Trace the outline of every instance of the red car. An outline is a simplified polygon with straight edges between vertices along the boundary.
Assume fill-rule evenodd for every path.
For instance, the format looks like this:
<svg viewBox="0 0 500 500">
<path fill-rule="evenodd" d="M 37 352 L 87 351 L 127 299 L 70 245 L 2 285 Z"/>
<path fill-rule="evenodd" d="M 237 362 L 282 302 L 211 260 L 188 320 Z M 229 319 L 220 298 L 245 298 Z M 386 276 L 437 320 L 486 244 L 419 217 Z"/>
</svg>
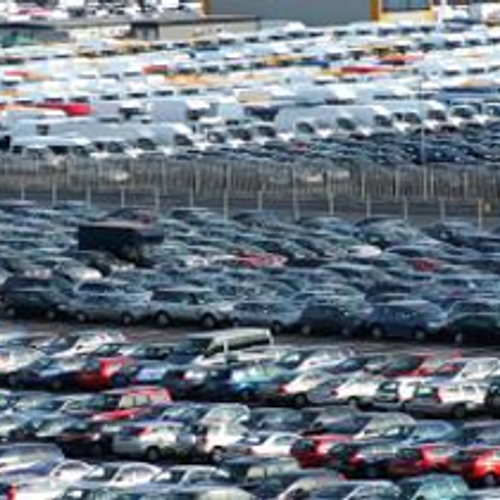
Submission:
<svg viewBox="0 0 500 500">
<path fill-rule="evenodd" d="M 439 367 L 451 359 L 455 359 L 459 357 L 459 352 L 452 355 L 442 355 L 440 356 L 429 353 L 419 353 L 411 354 L 407 353 L 402 355 L 397 355 L 387 364 L 380 369 L 380 375 L 392 378 L 396 377 L 425 376 L 429 376 Z"/>
<path fill-rule="evenodd" d="M 112 376 L 124 367 L 134 365 L 134 360 L 128 357 L 122 356 L 118 357 L 103 358 L 97 359 L 92 359 L 85 365 L 80 373 L 76 377 L 76 383 L 81 389 L 92 390 L 104 390 L 112 387 Z"/>
<path fill-rule="evenodd" d="M 472 484 L 481 484 L 490 487 L 497 486 L 500 482 L 500 446 L 477 446 L 463 449 L 454 454 L 449 460 L 447 466 L 447 471 L 455 474 L 459 474 L 468 482 Z"/>
<path fill-rule="evenodd" d="M 298 440 L 293 446 L 291 450 L 291 455 L 295 458 L 302 468 L 323 467 L 331 462 L 330 450 L 335 443 L 337 443 L 350 440 L 347 436 L 329 435 L 317 435 L 313 436 L 309 436 Z"/>
<path fill-rule="evenodd" d="M 155 406 L 172 402 L 170 394 L 165 388 L 153 386 L 142 386 L 140 387 L 133 387 L 108 391 L 95 395 L 89 402 L 87 408 L 90 414 L 89 416 L 92 421 L 109 421 L 126 420 L 134 418 L 140 415 Z"/>
<path fill-rule="evenodd" d="M 444 470 L 448 463 L 450 457 L 457 452 L 457 446 L 449 443 L 440 444 L 436 443 L 431 444 L 423 444 L 400 449 L 394 458 L 390 459 L 387 465 L 388 474 L 391 478 L 395 478 L 415 476 Z"/>
</svg>

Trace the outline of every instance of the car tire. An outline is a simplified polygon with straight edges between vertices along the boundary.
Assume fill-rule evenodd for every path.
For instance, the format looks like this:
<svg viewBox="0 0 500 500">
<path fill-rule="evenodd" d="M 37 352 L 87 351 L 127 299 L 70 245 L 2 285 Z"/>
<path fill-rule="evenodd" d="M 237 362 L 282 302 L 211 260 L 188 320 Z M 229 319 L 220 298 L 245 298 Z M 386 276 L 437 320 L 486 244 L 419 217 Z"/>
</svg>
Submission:
<svg viewBox="0 0 500 500">
<path fill-rule="evenodd" d="M 340 336 L 347 339 L 352 337 L 353 335 L 353 331 L 348 327 L 342 327 L 340 331 Z"/>
<path fill-rule="evenodd" d="M 248 403 L 254 400 L 254 393 L 252 390 L 248 389 L 244 389 L 240 394 L 240 398 L 242 402 Z"/>
<path fill-rule="evenodd" d="M 155 321 L 156 325 L 160 327 L 167 327 L 171 325 L 172 323 L 170 316 L 165 312 L 160 312 L 156 314 Z"/>
<path fill-rule="evenodd" d="M 293 406 L 297 408 L 303 408 L 307 406 L 308 406 L 309 402 L 307 395 L 303 393 L 300 393 L 293 397 Z"/>
<path fill-rule="evenodd" d="M 413 333 L 413 339 L 417 342 L 422 343 L 426 341 L 427 339 L 427 333 L 425 329 L 420 328 L 416 328 Z"/>
<path fill-rule="evenodd" d="M 129 326 L 133 324 L 134 322 L 134 317 L 129 313 L 126 312 L 122 314 L 121 317 L 120 321 L 123 326 Z"/>
<path fill-rule="evenodd" d="M 51 381 L 49 385 L 51 391 L 55 392 L 59 392 L 63 387 L 63 386 L 62 382 L 58 379 L 55 379 Z"/>
<path fill-rule="evenodd" d="M 305 324 L 301 326 L 300 331 L 301 335 L 308 337 L 312 335 L 313 331 L 312 327 L 309 325 Z"/>
<path fill-rule="evenodd" d="M 225 450 L 221 447 L 216 447 L 211 451 L 210 456 L 210 458 L 213 463 L 218 464 L 222 462 L 224 458 L 225 452 Z"/>
<path fill-rule="evenodd" d="M 453 335 L 453 343 L 456 345 L 464 345 L 465 343 L 465 337 L 463 333 L 458 332 Z"/>
<path fill-rule="evenodd" d="M 467 415 L 467 410 L 465 405 L 461 404 L 455 406 L 452 410 L 452 415 L 454 419 L 460 420 L 464 419 Z"/>
<path fill-rule="evenodd" d="M 367 466 L 365 473 L 366 478 L 372 480 L 376 479 L 379 477 L 379 473 L 376 467 L 372 465 L 370 466 L 371 465 Z"/>
<path fill-rule="evenodd" d="M 53 308 L 51 308 L 47 310 L 45 314 L 45 319 L 48 321 L 52 321 L 56 320 L 57 316 L 57 310 Z"/>
<path fill-rule="evenodd" d="M 15 318 L 17 314 L 16 308 L 12 306 L 7 306 L 5 309 L 5 316 L 8 318 Z"/>
<path fill-rule="evenodd" d="M 371 336 L 374 340 L 382 340 L 384 337 L 384 332 L 383 328 L 379 325 L 375 325 L 370 328 L 370 332 Z"/>
<path fill-rule="evenodd" d="M 95 458 L 101 458 L 104 456 L 104 452 L 103 447 L 100 443 L 96 442 L 91 445 L 90 451 L 90 455 Z"/>
<path fill-rule="evenodd" d="M 486 474 L 483 478 L 482 483 L 484 487 L 488 488 L 492 488 L 497 486 L 498 484 L 498 479 L 496 475 L 491 472 Z"/>
<path fill-rule="evenodd" d="M 88 322 L 88 318 L 86 314 L 84 312 L 80 311 L 78 311 L 75 315 L 76 320 L 80 323 L 86 323 Z"/>
<path fill-rule="evenodd" d="M 360 409 L 361 404 L 358 398 L 356 397 L 349 397 L 347 401 L 347 405 L 351 408 L 356 409 Z"/>
<path fill-rule="evenodd" d="M 217 327 L 217 322 L 215 318 L 212 314 L 206 314 L 202 317 L 201 321 L 201 325 L 204 329 L 208 330 L 212 330 Z"/>
<path fill-rule="evenodd" d="M 241 322 L 238 318 L 234 318 L 232 322 L 233 326 L 235 327 L 239 327 L 241 326 Z"/>
<path fill-rule="evenodd" d="M 284 327 L 282 323 L 278 321 L 274 321 L 271 325 L 270 329 L 272 334 L 274 335 L 278 335 L 283 334 L 284 330 Z"/>
<path fill-rule="evenodd" d="M 145 451 L 144 455 L 144 459 L 149 462 L 156 462 L 160 460 L 162 455 L 160 450 L 158 447 L 152 446 L 154 447 L 150 447 Z"/>
</svg>

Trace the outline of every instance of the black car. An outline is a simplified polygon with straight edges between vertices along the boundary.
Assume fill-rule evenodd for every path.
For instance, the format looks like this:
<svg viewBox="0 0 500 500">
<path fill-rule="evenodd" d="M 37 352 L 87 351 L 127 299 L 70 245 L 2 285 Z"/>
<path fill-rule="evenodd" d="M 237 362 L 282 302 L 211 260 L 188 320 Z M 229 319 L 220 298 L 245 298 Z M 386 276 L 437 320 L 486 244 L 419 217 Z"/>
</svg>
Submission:
<svg viewBox="0 0 500 500">
<path fill-rule="evenodd" d="M 452 319 L 448 325 L 448 330 L 453 340 L 456 344 L 475 343 L 487 342 L 497 344 L 500 339 L 500 312 L 479 312 L 460 315 Z"/>
<path fill-rule="evenodd" d="M 345 301 L 333 302 L 326 301 L 309 304 L 303 311 L 297 323 L 296 327 L 303 335 L 320 334 L 339 335 L 345 337 L 351 337 L 360 331 L 364 324 L 365 318 L 368 312 L 368 306 L 363 302 L 355 302 L 349 299 Z"/>
<path fill-rule="evenodd" d="M 12 375 L 9 379 L 11 386 L 16 388 L 47 389 L 58 391 L 67 388 L 71 388 L 75 386 L 75 379 L 82 369 L 86 361 L 84 358 L 55 358 L 43 357 Z"/>
<path fill-rule="evenodd" d="M 0 292 L 3 298 L 5 315 L 11 318 L 22 316 L 42 316 L 50 320 L 55 319 L 60 313 L 60 307 L 66 303 L 71 294 L 71 290 L 68 284 L 65 280 L 52 278 L 40 278 L 20 276 L 12 276 L 5 281 L 1 288 Z"/>
</svg>

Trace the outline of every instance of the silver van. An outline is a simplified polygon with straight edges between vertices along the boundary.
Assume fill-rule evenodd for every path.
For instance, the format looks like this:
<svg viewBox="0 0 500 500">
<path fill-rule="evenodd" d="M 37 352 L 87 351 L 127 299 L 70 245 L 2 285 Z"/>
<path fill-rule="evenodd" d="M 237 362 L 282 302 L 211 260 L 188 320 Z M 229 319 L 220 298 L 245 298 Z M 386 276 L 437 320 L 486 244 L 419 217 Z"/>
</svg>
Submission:
<svg viewBox="0 0 500 500">
<path fill-rule="evenodd" d="M 268 347 L 274 345 L 274 339 L 269 329 L 261 328 L 232 328 L 215 332 L 197 333 L 188 335 L 185 340 L 176 345 L 173 349 L 171 354 L 168 358 L 169 363 L 180 365 L 195 363 L 201 364 L 217 362 L 226 359 L 232 355 L 248 350 L 259 347 Z"/>
</svg>

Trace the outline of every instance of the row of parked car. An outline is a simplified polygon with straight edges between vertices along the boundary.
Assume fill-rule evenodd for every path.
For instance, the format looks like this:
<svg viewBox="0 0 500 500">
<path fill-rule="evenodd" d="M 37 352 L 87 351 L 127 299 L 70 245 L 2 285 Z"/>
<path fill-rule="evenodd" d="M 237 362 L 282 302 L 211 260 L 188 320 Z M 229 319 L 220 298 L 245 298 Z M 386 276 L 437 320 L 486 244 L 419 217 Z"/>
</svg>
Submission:
<svg viewBox="0 0 500 500">
<path fill-rule="evenodd" d="M 355 223 L 333 217 L 309 217 L 296 222 L 282 219 L 272 213 L 255 211 L 242 212 L 230 220 L 206 209 L 178 208 L 165 215 L 157 216 L 137 207 L 127 207 L 108 214 L 80 204 L 63 204 L 49 210 L 32 203 L 5 203 L 0 208 L 0 233 L 2 237 L 0 260 L 0 293 L 5 314 L 12 318 L 36 315 L 51 319 L 73 319 L 79 322 L 102 321 L 128 325 L 145 321 L 163 327 L 183 324 L 200 326 L 206 329 L 231 325 L 268 327 L 276 334 L 295 331 L 307 335 L 318 333 L 348 337 L 365 335 L 377 339 L 396 337 L 418 341 L 497 342 L 500 331 L 500 309 L 498 277 L 500 270 L 500 231 L 488 231 L 462 221 L 443 221 L 424 228 L 413 227 L 405 221 L 387 217 L 372 217 Z M 165 235 L 164 242 L 148 249 L 148 259 L 137 265 L 106 251 L 80 249 L 77 237 L 77 227 L 97 219 L 153 222 Z"/>
<path fill-rule="evenodd" d="M 500 497 L 500 425 L 494 417 L 500 414 L 500 357 L 450 351 L 427 352 L 356 349 L 344 343 L 302 347 L 276 343 L 267 329 L 239 328 L 190 334 L 178 342 L 133 342 L 117 330 L 99 328 L 92 330 L 70 330 L 56 338 L 29 332 L 4 331 L 0 336 L 0 469 L 0 488 L 8 499 L 27 500 L 122 498 L 138 500 L 301 499 L 360 499 L 425 500 L 492 499 Z M 481 419 L 468 418 L 481 413 Z"/>
</svg>

